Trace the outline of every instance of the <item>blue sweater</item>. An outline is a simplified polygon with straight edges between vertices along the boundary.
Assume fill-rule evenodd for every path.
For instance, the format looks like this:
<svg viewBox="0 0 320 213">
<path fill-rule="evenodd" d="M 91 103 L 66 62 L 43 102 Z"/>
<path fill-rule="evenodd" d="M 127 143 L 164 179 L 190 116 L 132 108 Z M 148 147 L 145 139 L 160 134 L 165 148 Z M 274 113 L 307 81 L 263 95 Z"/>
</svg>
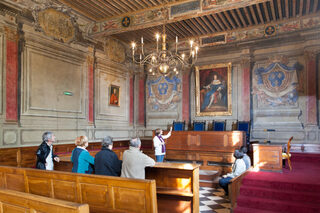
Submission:
<svg viewBox="0 0 320 213">
<path fill-rule="evenodd" d="M 76 147 L 72 152 L 71 160 L 73 163 L 72 173 L 73 172 L 78 173 L 82 173 L 91 174 L 93 170 L 92 167 L 93 164 L 94 166 L 94 157 L 91 156 L 87 150 Z"/>
</svg>

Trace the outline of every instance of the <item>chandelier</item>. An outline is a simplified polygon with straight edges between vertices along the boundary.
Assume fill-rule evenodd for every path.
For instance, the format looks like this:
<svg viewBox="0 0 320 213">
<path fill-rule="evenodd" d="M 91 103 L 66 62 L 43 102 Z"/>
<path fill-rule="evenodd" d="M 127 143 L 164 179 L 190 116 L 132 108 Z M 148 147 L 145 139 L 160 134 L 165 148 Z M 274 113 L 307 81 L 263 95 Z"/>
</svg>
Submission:
<svg viewBox="0 0 320 213">
<path fill-rule="evenodd" d="M 165 32 L 165 25 L 163 25 L 163 33 L 160 35 L 158 32 L 155 36 L 156 40 L 156 49 L 149 54 L 145 54 L 144 50 L 144 46 L 143 37 L 141 37 L 141 45 L 139 57 L 136 61 L 135 54 L 138 50 L 136 43 L 132 42 L 131 46 L 132 50 L 132 57 L 133 63 L 140 64 L 140 66 L 144 66 L 144 69 L 147 70 L 148 74 L 155 75 L 158 73 L 165 76 L 169 75 L 171 73 L 178 74 L 180 69 L 181 71 L 185 67 L 191 67 L 196 62 L 198 54 L 199 48 L 198 44 L 196 44 L 192 38 L 189 42 L 190 46 L 188 52 L 187 50 L 179 54 L 178 51 L 178 36 L 176 36 L 175 47 L 175 53 L 167 49 L 167 41 L 166 43 L 167 36 Z M 160 51 L 159 49 L 159 42 L 162 42 Z M 162 38 L 162 41 L 159 39 Z"/>
</svg>

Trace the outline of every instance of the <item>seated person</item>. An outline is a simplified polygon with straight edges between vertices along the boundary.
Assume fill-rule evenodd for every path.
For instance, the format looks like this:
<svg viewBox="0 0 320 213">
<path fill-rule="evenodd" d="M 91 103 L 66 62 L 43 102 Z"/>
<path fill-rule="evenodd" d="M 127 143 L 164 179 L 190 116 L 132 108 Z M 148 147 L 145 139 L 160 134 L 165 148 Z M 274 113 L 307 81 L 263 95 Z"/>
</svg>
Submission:
<svg viewBox="0 0 320 213">
<path fill-rule="evenodd" d="M 73 164 L 72 172 L 79 173 L 91 174 L 93 171 L 94 159 L 86 149 L 88 146 L 88 138 L 85 136 L 79 136 L 81 137 L 77 137 L 75 141 L 75 145 L 77 146 L 72 152 L 71 160 Z"/>
<path fill-rule="evenodd" d="M 121 174 L 122 161 L 118 159 L 118 157 L 112 150 L 113 146 L 113 142 L 111 137 L 110 136 L 106 136 L 103 140 L 101 144 L 102 146 L 101 151 L 100 151 L 95 155 L 94 166 L 95 170 L 95 174 L 101 175 L 116 176 L 120 176 Z"/>
<path fill-rule="evenodd" d="M 240 150 L 243 154 L 243 156 L 244 154 L 243 159 L 246 165 L 246 170 L 247 170 L 249 169 L 251 165 L 251 161 L 249 156 L 247 155 L 247 151 L 248 151 L 246 146 L 241 146 Z"/>
<path fill-rule="evenodd" d="M 123 156 L 123 160 L 121 173 L 121 177 L 131 178 L 144 179 L 145 179 L 145 167 L 151 167 L 155 165 L 155 161 L 151 158 L 140 151 L 141 143 L 140 139 L 138 138 L 134 138 L 130 140 L 129 146 L 129 150 L 124 151 Z"/>
<path fill-rule="evenodd" d="M 228 197 L 228 184 L 229 184 L 231 179 L 236 177 L 240 175 L 246 171 L 246 166 L 244 160 L 242 159 L 243 157 L 243 153 L 238 150 L 235 150 L 234 153 L 235 161 L 232 168 L 232 172 L 225 175 L 219 180 L 219 185 L 224 189 L 226 197 L 227 195 Z"/>
</svg>

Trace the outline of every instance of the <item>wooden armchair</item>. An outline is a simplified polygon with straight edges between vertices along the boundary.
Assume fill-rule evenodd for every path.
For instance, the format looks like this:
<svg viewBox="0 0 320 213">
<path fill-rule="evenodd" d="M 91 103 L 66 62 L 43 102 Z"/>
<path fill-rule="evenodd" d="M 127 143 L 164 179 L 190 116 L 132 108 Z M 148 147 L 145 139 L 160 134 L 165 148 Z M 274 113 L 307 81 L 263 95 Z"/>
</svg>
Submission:
<svg viewBox="0 0 320 213">
<path fill-rule="evenodd" d="M 291 146 L 291 142 L 293 138 L 293 136 L 288 140 L 287 144 L 287 148 L 285 153 L 282 153 L 282 159 L 287 159 L 290 171 L 292 170 L 291 162 L 290 157 L 291 157 L 290 150 Z"/>
</svg>

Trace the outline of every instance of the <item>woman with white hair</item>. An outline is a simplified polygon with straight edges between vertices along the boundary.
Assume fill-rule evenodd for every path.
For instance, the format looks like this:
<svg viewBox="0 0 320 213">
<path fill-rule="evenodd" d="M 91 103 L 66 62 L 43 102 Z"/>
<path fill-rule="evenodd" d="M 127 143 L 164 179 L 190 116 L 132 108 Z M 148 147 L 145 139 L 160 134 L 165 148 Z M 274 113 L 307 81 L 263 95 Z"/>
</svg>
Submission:
<svg viewBox="0 0 320 213">
<path fill-rule="evenodd" d="M 42 141 L 43 141 L 39 147 L 36 153 L 37 157 L 36 168 L 38 169 L 49 170 L 53 170 L 54 166 L 53 161 L 54 159 L 57 163 L 60 160 L 58 156 L 53 153 L 53 147 L 52 145 L 54 141 L 55 143 L 55 137 L 53 133 L 51 132 L 44 132 L 42 136 Z"/>
</svg>

